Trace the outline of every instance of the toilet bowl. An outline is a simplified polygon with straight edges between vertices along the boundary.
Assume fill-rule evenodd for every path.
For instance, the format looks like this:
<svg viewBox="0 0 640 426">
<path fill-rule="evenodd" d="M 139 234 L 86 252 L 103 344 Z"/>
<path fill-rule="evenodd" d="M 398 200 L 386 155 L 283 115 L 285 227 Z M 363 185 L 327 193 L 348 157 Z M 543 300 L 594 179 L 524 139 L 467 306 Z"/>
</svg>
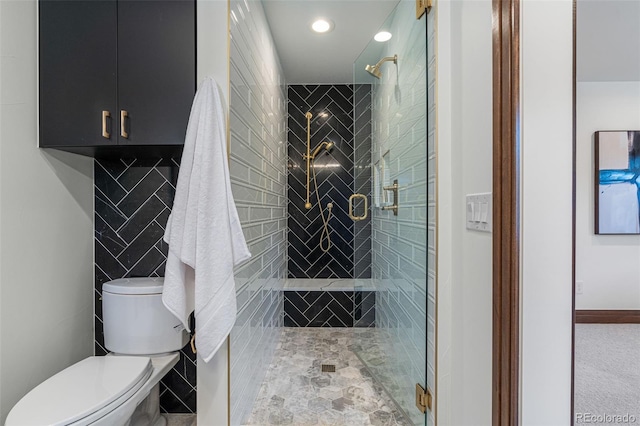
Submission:
<svg viewBox="0 0 640 426">
<path fill-rule="evenodd" d="M 163 278 L 133 278 L 113 281 L 103 284 L 103 322 L 106 348 L 113 352 L 106 356 L 92 356 L 84 359 L 46 380 L 28 393 L 11 409 L 4 426 L 85 425 L 100 426 L 165 426 L 166 421 L 159 411 L 159 382 L 179 360 L 179 351 L 189 340 L 180 322 L 164 306 L 161 301 Z"/>
</svg>

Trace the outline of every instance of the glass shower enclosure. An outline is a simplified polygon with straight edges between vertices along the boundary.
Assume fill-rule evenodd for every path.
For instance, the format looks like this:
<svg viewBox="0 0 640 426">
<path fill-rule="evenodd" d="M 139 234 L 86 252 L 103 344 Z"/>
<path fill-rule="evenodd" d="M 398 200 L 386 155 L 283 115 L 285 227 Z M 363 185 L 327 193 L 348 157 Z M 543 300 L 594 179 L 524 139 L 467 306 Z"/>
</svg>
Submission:
<svg viewBox="0 0 640 426">
<path fill-rule="evenodd" d="M 372 40 L 354 63 L 355 138 L 354 143 L 355 188 L 353 201 L 355 245 L 355 291 L 366 296 L 371 291 L 375 292 L 375 326 L 359 321 L 365 313 L 371 315 L 369 306 L 358 306 L 358 299 L 354 313 L 354 351 L 413 425 L 434 424 L 434 412 L 428 408 L 424 414 L 416 405 L 417 384 L 433 396 L 435 388 L 435 228 L 435 136 L 433 87 L 435 82 L 433 52 L 428 52 L 427 41 L 433 39 L 433 12 L 416 20 L 414 1 L 401 0 L 380 29 L 392 35 L 385 43 Z"/>
</svg>

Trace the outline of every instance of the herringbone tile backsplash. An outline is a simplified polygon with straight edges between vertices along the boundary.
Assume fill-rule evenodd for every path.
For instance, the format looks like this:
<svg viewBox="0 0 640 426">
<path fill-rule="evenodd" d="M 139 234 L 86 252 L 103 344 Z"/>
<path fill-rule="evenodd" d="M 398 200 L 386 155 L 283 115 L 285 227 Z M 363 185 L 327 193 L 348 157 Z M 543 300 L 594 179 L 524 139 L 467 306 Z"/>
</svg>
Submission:
<svg viewBox="0 0 640 426">
<path fill-rule="evenodd" d="M 129 277 L 163 276 L 168 246 L 163 241 L 164 231 L 173 201 L 179 166 L 175 159 L 136 159 L 96 160 L 94 169 L 95 181 L 95 353 L 102 356 L 108 352 L 104 346 L 102 319 L 101 291 L 103 282 L 115 279 Z M 196 413 L 196 359 L 188 344 L 181 352 L 180 361 L 162 380 L 160 386 L 160 402 L 162 411 L 172 413 Z"/>
</svg>

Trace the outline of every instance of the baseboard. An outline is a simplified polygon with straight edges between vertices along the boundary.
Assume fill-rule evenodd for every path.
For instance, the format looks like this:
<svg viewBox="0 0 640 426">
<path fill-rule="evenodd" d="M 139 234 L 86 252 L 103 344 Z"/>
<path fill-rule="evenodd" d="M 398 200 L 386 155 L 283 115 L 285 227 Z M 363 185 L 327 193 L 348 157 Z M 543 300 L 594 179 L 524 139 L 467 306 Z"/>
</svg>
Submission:
<svg viewBox="0 0 640 426">
<path fill-rule="evenodd" d="M 624 323 L 629 324 L 640 324 L 640 310 L 575 310 L 575 323 L 590 323 L 613 324 L 620 324 Z"/>
</svg>

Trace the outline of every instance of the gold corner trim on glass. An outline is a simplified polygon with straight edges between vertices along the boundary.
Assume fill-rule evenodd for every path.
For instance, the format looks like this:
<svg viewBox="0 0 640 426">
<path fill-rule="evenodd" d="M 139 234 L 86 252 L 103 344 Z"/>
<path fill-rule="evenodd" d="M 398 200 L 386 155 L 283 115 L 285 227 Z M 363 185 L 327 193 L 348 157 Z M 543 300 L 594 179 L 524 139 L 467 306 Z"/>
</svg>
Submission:
<svg viewBox="0 0 640 426">
<path fill-rule="evenodd" d="M 425 0 L 416 0 L 416 19 L 420 20 L 419 19 L 425 14 L 426 9 L 425 4 Z"/>
<path fill-rule="evenodd" d="M 305 209 L 311 209 L 310 196 L 310 164 L 311 160 L 310 149 L 310 122 L 312 115 L 309 111 L 304 115 L 307 119 L 307 152 L 305 157 L 306 159 L 306 196 Z"/>
<path fill-rule="evenodd" d="M 107 118 L 108 118 L 112 117 L 109 111 L 104 110 L 103 112 L 102 110 L 102 136 L 103 138 L 110 139 L 111 134 L 110 133 L 107 129 Z"/>
<path fill-rule="evenodd" d="M 226 132 L 227 164 L 230 168 L 231 162 L 231 144 L 230 127 L 231 105 L 231 76 L 230 72 L 231 68 L 231 1 L 227 0 L 227 66 L 226 72 L 227 78 L 227 100 L 226 123 Z M 230 384 L 229 386 L 229 396 L 230 394 Z M 229 420 L 229 426 L 230 424 L 230 418 Z M 229 406 L 230 408 L 230 401 Z"/>
<path fill-rule="evenodd" d="M 128 138 L 130 134 L 126 131 L 126 127 L 125 123 L 126 119 L 128 116 L 128 112 L 125 110 L 121 110 L 121 115 L 120 119 L 121 123 L 121 131 L 120 135 L 124 138 Z"/>
<path fill-rule="evenodd" d="M 439 128 L 437 124 L 440 116 L 440 109 L 437 101 L 440 93 L 438 84 L 439 78 L 438 66 L 434 67 L 433 103 L 435 122 L 433 126 L 434 132 L 433 136 L 434 140 L 434 175 L 435 179 L 434 184 L 434 220 L 435 232 L 434 251 L 435 249 L 433 270 L 435 275 L 434 282 L 434 319 L 435 323 L 434 330 L 434 377 L 436 378 L 432 384 L 432 395 L 437 395 L 438 389 L 439 357 L 438 359 L 440 334 L 438 321 L 440 308 L 438 301 L 440 279 L 439 281 L 440 260 L 438 252 L 440 242 L 439 221 L 440 216 L 439 207 L 440 195 L 439 182 L 440 184 L 439 173 L 440 166 L 439 155 L 440 150 L 439 143 Z M 434 52 L 433 54 L 435 63 L 437 64 L 439 40 L 438 31 L 438 23 L 437 14 L 432 14 L 426 21 L 427 34 L 429 31 L 430 18 L 434 28 L 433 33 L 434 42 L 433 47 Z M 439 402 L 436 400 L 434 404 L 434 421 L 436 426 L 438 424 L 439 412 L 436 405 Z M 427 79 L 429 74 L 429 68 L 427 65 Z M 428 62 L 428 52 L 427 50 L 427 64 Z M 429 123 L 426 124 L 428 129 Z"/>
<path fill-rule="evenodd" d="M 428 387 L 427 387 L 426 391 L 419 383 L 416 383 L 416 391 L 415 393 L 416 397 L 415 402 L 416 400 L 416 406 L 422 413 L 426 413 L 427 410 L 432 411 L 432 395 Z"/>
<path fill-rule="evenodd" d="M 357 221 L 363 220 L 367 218 L 368 214 L 368 200 L 366 195 L 358 193 L 352 194 L 349 198 L 349 216 L 352 220 Z M 364 215 L 360 216 L 355 216 L 353 213 L 354 208 L 353 207 L 353 200 L 357 198 L 364 199 Z"/>
<path fill-rule="evenodd" d="M 393 191 L 393 204 L 389 206 L 385 206 L 381 207 L 381 210 L 386 211 L 390 210 L 394 212 L 394 216 L 398 216 L 399 202 L 398 191 L 399 187 L 397 178 L 393 181 L 393 185 L 383 187 L 383 190 L 388 191 Z"/>
<path fill-rule="evenodd" d="M 433 0 L 416 0 L 416 19 L 419 20 L 425 13 L 426 11 L 427 15 L 430 12 L 433 5 Z"/>
<path fill-rule="evenodd" d="M 226 340 L 227 352 L 227 425 L 230 426 L 231 424 L 231 352 L 230 337 L 229 333 Z"/>
</svg>

